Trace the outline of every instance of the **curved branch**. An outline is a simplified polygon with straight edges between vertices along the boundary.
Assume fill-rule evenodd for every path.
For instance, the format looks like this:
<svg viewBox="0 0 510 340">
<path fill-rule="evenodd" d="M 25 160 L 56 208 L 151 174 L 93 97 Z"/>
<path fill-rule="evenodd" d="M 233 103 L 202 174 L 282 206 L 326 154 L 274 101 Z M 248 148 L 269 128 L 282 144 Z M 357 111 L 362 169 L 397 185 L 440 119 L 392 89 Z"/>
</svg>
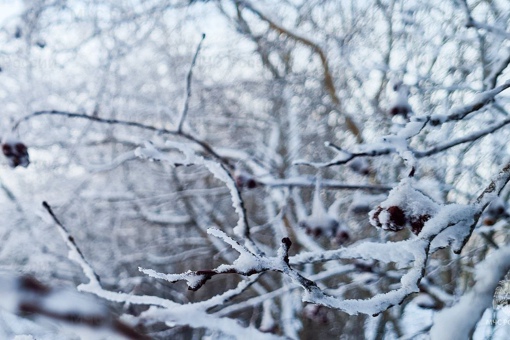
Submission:
<svg viewBox="0 0 510 340">
<path fill-rule="evenodd" d="M 180 117 L 178 126 L 177 131 L 178 133 L 182 132 L 183 125 L 186 118 L 189 106 L 189 102 L 191 95 L 192 72 L 199 54 L 201 47 L 206 35 L 202 33 L 202 37 L 197 47 L 189 69 L 187 77 L 186 92 L 186 96 L 182 112 Z"/>
<path fill-rule="evenodd" d="M 292 32 L 271 20 L 261 12 L 252 6 L 249 2 L 245 1 L 236 0 L 235 3 L 241 5 L 253 13 L 268 24 L 270 28 L 281 34 L 283 34 L 296 41 L 308 47 L 319 56 L 323 69 L 323 76 L 324 86 L 334 105 L 339 108 L 341 103 L 339 98 L 336 93 L 336 89 L 333 78 L 331 74 L 329 63 L 325 51 L 317 44 L 309 39 Z M 363 141 L 360 130 L 351 116 L 344 112 L 343 114 L 345 118 L 346 125 L 348 129 L 356 138 L 359 144 Z"/>
<path fill-rule="evenodd" d="M 102 118 L 85 114 L 54 110 L 43 110 L 41 111 L 37 111 L 22 118 L 15 123 L 12 128 L 13 131 L 17 130 L 20 124 L 33 118 L 44 115 L 51 115 L 64 116 L 70 118 L 85 119 L 104 124 L 121 125 L 130 127 L 134 127 L 155 132 L 158 134 L 165 134 L 179 136 L 191 141 L 200 146 L 210 155 L 231 170 L 233 170 L 233 166 L 228 161 L 228 160 L 219 155 L 208 143 L 197 138 L 187 133 L 180 131 L 161 128 L 137 122 L 114 119 Z"/>
</svg>

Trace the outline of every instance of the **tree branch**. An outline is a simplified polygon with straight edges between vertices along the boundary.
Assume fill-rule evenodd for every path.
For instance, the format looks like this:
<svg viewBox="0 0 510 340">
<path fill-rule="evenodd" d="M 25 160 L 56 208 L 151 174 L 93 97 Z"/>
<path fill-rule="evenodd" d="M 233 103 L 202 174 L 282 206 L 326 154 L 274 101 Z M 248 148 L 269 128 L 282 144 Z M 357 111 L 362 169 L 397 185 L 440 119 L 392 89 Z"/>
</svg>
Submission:
<svg viewBox="0 0 510 340">
<path fill-rule="evenodd" d="M 231 170 L 233 170 L 233 167 L 228 160 L 222 157 L 207 143 L 187 133 L 180 131 L 161 128 L 137 122 L 113 119 L 102 118 L 85 114 L 54 110 L 44 110 L 35 112 L 24 117 L 17 121 L 12 127 L 12 131 L 16 131 L 21 123 L 42 115 L 49 115 L 64 116 L 70 118 L 85 119 L 104 124 L 121 125 L 130 127 L 134 127 L 151 131 L 161 134 L 165 134 L 183 137 L 184 138 L 200 146 L 210 155 Z"/>
<path fill-rule="evenodd" d="M 201 39 L 197 47 L 189 69 L 187 77 L 186 90 L 186 96 L 182 112 L 178 123 L 177 134 L 182 132 L 183 125 L 187 115 L 189 106 L 189 101 L 191 96 L 191 92 L 192 72 L 194 67 L 203 42 L 206 36 L 207 35 L 203 34 L 202 35 Z"/>
<path fill-rule="evenodd" d="M 84 273 L 89 280 L 89 284 L 100 286 L 100 279 L 88 262 L 85 258 L 82 252 L 76 243 L 73 236 L 72 237 L 66 228 L 59 220 L 54 213 L 52 209 L 48 203 L 44 201 L 42 204 L 53 220 L 58 227 L 58 229 L 62 237 L 65 241 L 70 250 L 70 259 L 76 262 L 81 266 Z"/>
</svg>

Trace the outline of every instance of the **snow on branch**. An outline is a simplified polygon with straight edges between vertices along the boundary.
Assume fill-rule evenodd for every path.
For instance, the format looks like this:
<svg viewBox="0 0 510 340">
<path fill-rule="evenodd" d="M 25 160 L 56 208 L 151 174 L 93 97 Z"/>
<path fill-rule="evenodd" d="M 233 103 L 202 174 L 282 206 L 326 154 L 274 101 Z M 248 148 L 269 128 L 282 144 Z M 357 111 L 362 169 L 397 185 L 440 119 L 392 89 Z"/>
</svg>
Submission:
<svg viewBox="0 0 510 340">
<path fill-rule="evenodd" d="M 360 157 L 375 157 L 395 153 L 399 154 L 409 167 L 413 167 L 415 163 L 415 158 L 419 158 L 426 157 L 441 152 L 458 145 L 479 139 L 504 127 L 510 123 L 510 119 L 505 119 L 487 128 L 450 142 L 432 148 L 426 151 L 416 151 L 409 147 L 409 140 L 420 133 L 427 124 L 434 126 L 448 122 L 461 120 L 471 113 L 479 110 L 493 101 L 495 96 L 510 87 L 510 80 L 497 87 L 478 94 L 472 102 L 462 107 L 453 109 L 447 115 L 434 114 L 430 116 L 420 116 L 412 118 L 409 122 L 394 135 L 385 136 L 375 143 L 368 143 L 356 146 L 356 151 L 348 151 L 328 141 L 325 145 L 336 151 L 337 155 L 332 160 L 325 162 L 311 162 L 303 160 L 294 161 L 295 165 L 306 165 L 318 168 L 323 168 L 345 164 L 354 159 Z"/>
<path fill-rule="evenodd" d="M 477 111 L 481 109 L 494 100 L 495 96 L 502 92 L 510 87 L 510 80 L 509 80 L 499 86 L 494 88 L 478 94 L 474 100 L 470 103 L 462 107 L 453 109 L 446 115 L 435 114 L 430 116 L 430 125 L 438 125 L 446 122 L 455 121 L 461 120 L 469 114 L 473 112 Z"/>
<path fill-rule="evenodd" d="M 432 340 L 441 339 L 467 339 L 472 337 L 476 325 L 487 308 L 491 307 L 495 291 L 499 283 L 510 270 L 510 245 L 495 251 L 492 255 L 482 262 L 477 264 L 475 270 L 475 278 L 476 282 L 471 291 L 461 297 L 455 305 L 436 314 L 434 318 L 434 323 L 430 334 Z"/>
<path fill-rule="evenodd" d="M 195 291 L 199 289 L 210 279 L 215 275 L 224 274 L 236 274 L 244 276 L 248 276 L 269 271 L 285 272 L 289 264 L 288 252 L 291 244 L 290 239 L 286 238 L 282 239 L 282 244 L 278 252 L 278 256 L 273 258 L 261 255 L 254 254 L 231 238 L 226 234 L 218 229 L 209 228 L 208 233 L 223 240 L 239 253 L 239 257 L 234 261 L 232 265 L 221 265 L 215 269 L 207 270 L 188 271 L 181 274 L 166 274 L 158 273 L 152 270 L 140 268 L 140 271 L 152 277 L 165 280 L 173 283 L 179 281 L 186 281 L 189 289 Z"/>
<path fill-rule="evenodd" d="M 336 145 L 330 142 L 325 143 L 325 146 L 329 147 L 337 152 L 337 156 L 330 161 L 321 163 L 317 163 L 300 160 L 294 162 L 295 165 L 306 165 L 318 168 L 324 168 L 344 164 L 356 158 L 365 156 L 372 157 L 390 154 L 396 152 L 407 162 L 411 168 L 414 164 L 414 155 L 408 145 L 408 140 L 420 133 L 428 122 L 428 118 L 418 117 L 414 118 L 395 134 L 381 137 L 378 142 L 358 145 L 356 151 L 347 151 Z"/>
<path fill-rule="evenodd" d="M 475 141 L 482 137 L 492 133 L 510 124 L 510 119 L 508 118 L 498 123 L 491 126 L 487 128 L 457 139 L 443 144 L 435 146 L 429 150 L 423 151 L 413 151 L 415 157 L 420 158 L 425 157 L 442 152 L 456 146 L 461 144 Z"/>
<path fill-rule="evenodd" d="M 42 203 L 43 206 L 52 218 L 56 225 L 61 236 L 65 241 L 70 251 L 68 257 L 75 262 L 81 266 L 82 270 L 89 280 L 89 284 L 97 286 L 101 285 L 100 284 L 100 278 L 95 272 L 90 265 L 85 259 L 80 249 L 75 242 L 74 237 L 70 235 L 67 229 L 59 220 L 54 213 L 51 207 L 46 201 Z"/>
<path fill-rule="evenodd" d="M 166 145 L 181 152 L 183 157 L 172 157 L 160 152 L 149 143 L 145 143 L 145 147 L 136 149 L 135 154 L 144 158 L 153 158 L 166 161 L 171 164 L 194 165 L 203 165 L 209 170 L 214 177 L 225 183 L 230 192 L 233 206 L 239 217 L 236 227 L 234 229 L 236 235 L 245 240 L 253 252 L 261 252 L 251 239 L 250 234 L 250 230 L 245 207 L 240 191 L 231 173 L 225 167 L 222 163 L 212 161 L 198 155 L 188 146 L 182 143 L 168 141 Z"/>
<path fill-rule="evenodd" d="M 368 156 L 373 157 L 382 155 L 386 155 L 392 152 L 392 149 L 385 146 L 375 146 L 371 149 L 368 149 L 364 151 L 354 152 L 350 152 L 342 149 L 332 143 L 328 142 L 324 144 L 336 150 L 338 154 L 330 161 L 321 163 L 319 162 L 311 162 L 303 160 L 298 160 L 293 163 L 296 165 L 306 165 L 311 166 L 317 168 L 324 168 L 339 165 L 345 164 L 354 159 L 359 157 Z"/>
<path fill-rule="evenodd" d="M 97 116 L 56 110 L 44 110 L 34 112 L 18 120 L 12 127 L 12 131 L 15 131 L 19 128 L 20 124 L 35 117 L 46 115 L 59 116 L 63 116 L 69 118 L 84 119 L 99 123 L 113 125 L 118 125 L 130 127 L 134 127 L 154 132 L 158 134 L 179 136 L 192 142 L 198 145 L 209 155 L 226 166 L 230 168 L 232 167 L 228 161 L 228 160 L 218 154 L 208 143 L 182 131 L 174 130 L 170 130 L 165 128 L 161 128 L 137 122 L 115 119 L 101 118 Z"/>
<path fill-rule="evenodd" d="M 159 321 L 172 325 L 186 325 L 195 328 L 204 328 L 240 338 L 275 339 L 281 338 L 274 335 L 263 333 L 251 327 L 243 327 L 234 320 L 208 314 L 206 310 L 223 303 L 245 291 L 248 287 L 256 281 L 257 276 L 250 280 L 241 282 L 238 287 L 205 301 L 182 305 L 169 300 L 154 296 L 142 295 L 142 296 L 104 290 L 95 275 L 93 270 L 79 249 L 74 239 L 60 222 L 47 203 L 44 203 L 45 208 L 59 227 L 61 235 L 70 250 L 69 258 L 80 264 L 82 270 L 89 279 L 89 283 L 78 286 L 78 291 L 90 293 L 107 300 L 114 302 L 153 306 L 139 316 L 139 320 L 149 319 L 150 322 Z M 220 232 L 221 236 L 237 249 L 249 252 L 248 250 L 224 234 Z M 144 339 L 143 334 L 132 339 Z M 7 300 L 12 309 L 12 299 Z"/>
</svg>

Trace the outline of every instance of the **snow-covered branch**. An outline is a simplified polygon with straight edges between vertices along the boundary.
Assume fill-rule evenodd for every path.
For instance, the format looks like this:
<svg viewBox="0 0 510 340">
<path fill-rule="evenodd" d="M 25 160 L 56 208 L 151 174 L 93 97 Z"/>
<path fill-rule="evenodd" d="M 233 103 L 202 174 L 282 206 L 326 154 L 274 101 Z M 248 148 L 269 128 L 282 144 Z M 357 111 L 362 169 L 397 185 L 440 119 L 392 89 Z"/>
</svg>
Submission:
<svg viewBox="0 0 510 340">
<path fill-rule="evenodd" d="M 430 335 L 433 340 L 440 339 L 466 339 L 472 337 L 475 327 L 478 322 L 487 308 L 491 307 L 494 297 L 494 293 L 497 287 L 500 282 L 510 270 L 510 245 L 493 252 L 490 257 L 478 264 L 475 269 L 475 278 L 476 282 L 469 292 L 461 297 L 458 302 L 451 307 L 442 311 L 435 315 L 435 320 Z"/>
</svg>

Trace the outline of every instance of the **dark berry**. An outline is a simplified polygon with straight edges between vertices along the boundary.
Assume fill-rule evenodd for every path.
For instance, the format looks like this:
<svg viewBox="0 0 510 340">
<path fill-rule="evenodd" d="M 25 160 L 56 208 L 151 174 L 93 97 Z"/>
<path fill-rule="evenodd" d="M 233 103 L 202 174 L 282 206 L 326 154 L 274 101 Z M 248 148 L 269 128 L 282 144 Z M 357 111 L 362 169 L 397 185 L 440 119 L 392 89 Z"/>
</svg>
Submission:
<svg viewBox="0 0 510 340">
<path fill-rule="evenodd" d="M 396 226 L 400 227 L 404 227 L 406 223 L 406 217 L 404 212 L 400 207 L 396 206 L 392 206 L 387 209 L 387 210 L 389 214 L 390 222 Z"/>
<path fill-rule="evenodd" d="M 246 187 L 250 189 L 252 189 L 256 187 L 257 187 L 257 183 L 253 178 L 249 178 L 246 182 Z"/>
</svg>

